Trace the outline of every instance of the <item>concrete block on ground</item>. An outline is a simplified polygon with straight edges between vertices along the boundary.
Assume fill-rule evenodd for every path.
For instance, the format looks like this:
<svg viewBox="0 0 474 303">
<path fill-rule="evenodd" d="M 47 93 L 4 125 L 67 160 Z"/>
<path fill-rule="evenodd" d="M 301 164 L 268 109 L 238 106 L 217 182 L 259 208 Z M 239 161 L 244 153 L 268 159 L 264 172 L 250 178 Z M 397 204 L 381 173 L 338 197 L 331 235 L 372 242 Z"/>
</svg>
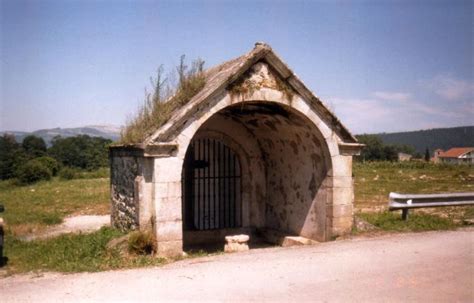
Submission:
<svg viewBox="0 0 474 303">
<path fill-rule="evenodd" d="M 245 251 L 249 250 L 248 242 L 250 238 L 248 235 L 242 234 L 238 234 L 240 235 L 233 235 L 227 236 L 225 237 L 226 243 L 224 249 L 225 252 L 236 252 Z"/>
</svg>

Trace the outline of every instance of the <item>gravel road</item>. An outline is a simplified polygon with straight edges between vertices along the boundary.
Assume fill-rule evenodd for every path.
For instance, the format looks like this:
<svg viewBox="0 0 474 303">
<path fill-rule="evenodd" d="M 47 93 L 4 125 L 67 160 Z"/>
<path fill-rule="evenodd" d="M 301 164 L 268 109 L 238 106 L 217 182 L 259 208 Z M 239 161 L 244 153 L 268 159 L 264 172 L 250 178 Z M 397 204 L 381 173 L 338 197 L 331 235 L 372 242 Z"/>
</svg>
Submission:
<svg viewBox="0 0 474 303">
<path fill-rule="evenodd" d="M 21 275 L 0 279 L 0 302 L 149 302 L 188 301 L 283 302 L 411 302 L 474 302 L 474 228 L 455 231 L 400 234 L 370 238 L 362 238 L 338 241 L 303 247 L 259 249 L 247 252 L 186 260 L 160 267 L 130 270 L 63 275 L 59 274 Z"/>
</svg>

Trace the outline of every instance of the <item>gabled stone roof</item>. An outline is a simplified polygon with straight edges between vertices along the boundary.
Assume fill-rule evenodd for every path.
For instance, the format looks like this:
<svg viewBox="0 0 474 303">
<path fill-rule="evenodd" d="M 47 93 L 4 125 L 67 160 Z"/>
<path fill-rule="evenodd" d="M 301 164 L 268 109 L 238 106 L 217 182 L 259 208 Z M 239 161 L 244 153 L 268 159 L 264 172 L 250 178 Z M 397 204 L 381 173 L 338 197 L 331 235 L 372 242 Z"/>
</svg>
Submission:
<svg viewBox="0 0 474 303">
<path fill-rule="evenodd" d="M 204 88 L 197 94 L 185 105 L 174 112 L 168 122 L 162 126 L 153 134 L 145 140 L 144 145 L 162 142 L 162 143 L 169 142 L 185 123 L 192 113 L 196 112 L 196 108 L 202 107 L 204 103 L 229 86 L 238 79 L 256 63 L 263 60 L 275 70 L 279 77 L 304 99 L 311 104 L 314 110 L 319 114 L 321 118 L 327 122 L 345 143 L 357 143 L 356 139 L 340 121 L 322 102 L 319 98 L 315 96 L 293 72 L 275 53 L 269 45 L 264 43 L 256 43 L 254 48 L 248 53 L 214 67 L 210 68 L 204 72 L 206 80 Z"/>
</svg>

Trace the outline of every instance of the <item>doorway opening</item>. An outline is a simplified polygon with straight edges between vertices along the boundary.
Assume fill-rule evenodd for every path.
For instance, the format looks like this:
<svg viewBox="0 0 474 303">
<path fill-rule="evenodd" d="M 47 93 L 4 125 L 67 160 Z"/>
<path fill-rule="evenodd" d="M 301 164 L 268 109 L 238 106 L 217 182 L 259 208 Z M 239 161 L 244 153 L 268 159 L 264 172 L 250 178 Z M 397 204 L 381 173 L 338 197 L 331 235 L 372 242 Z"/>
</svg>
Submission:
<svg viewBox="0 0 474 303">
<path fill-rule="evenodd" d="M 184 201 L 183 214 L 185 231 L 202 231 L 242 227 L 241 179 L 241 168 L 239 158 L 235 152 L 225 144 L 217 139 L 203 138 L 193 139 L 190 145 L 185 158 L 184 169 L 184 180 L 183 185 Z"/>
</svg>

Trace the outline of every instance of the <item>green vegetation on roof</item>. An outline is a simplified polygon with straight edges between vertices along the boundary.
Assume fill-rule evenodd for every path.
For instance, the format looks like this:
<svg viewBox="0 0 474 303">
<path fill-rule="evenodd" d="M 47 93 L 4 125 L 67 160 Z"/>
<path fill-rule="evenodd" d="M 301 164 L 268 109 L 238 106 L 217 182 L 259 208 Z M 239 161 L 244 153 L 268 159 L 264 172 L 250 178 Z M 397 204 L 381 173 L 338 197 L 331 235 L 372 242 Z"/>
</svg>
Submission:
<svg viewBox="0 0 474 303">
<path fill-rule="evenodd" d="M 150 78 L 153 89 L 153 93 L 145 92 L 144 104 L 139 109 L 135 117 L 128 121 L 121 134 L 121 138 L 120 143 L 127 144 L 141 143 L 156 130 L 167 122 L 175 111 L 177 109 L 188 103 L 205 85 L 206 81 L 203 71 L 204 61 L 200 59 L 193 60 L 190 69 L 185 63 L 185 55 L 181 56 L 180 64 L 176 68 L 176 72 L 172 73 L 170 77 L 165 78 L 163 74 L 163 66 L 158 67 L 156 79 Z M 174 86 L 169 79 L 174 77 L 177 72 L 178 84 Z"/>
</svg>

